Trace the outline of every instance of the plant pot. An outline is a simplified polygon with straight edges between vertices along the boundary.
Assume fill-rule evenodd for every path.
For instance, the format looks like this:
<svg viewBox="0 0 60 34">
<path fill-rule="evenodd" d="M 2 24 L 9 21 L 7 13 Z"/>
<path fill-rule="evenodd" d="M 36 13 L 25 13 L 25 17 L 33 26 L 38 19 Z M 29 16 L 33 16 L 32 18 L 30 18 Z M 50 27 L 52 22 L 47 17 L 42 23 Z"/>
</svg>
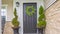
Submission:
<svg viewBox="0 0 60 34">
<path fill-rule="evenodd" d="M 14 34 L 19 34 L 19 28 L 21 27 L 12 27 L 12 28 L 14 32 Z"/>
<path fill-rule="evenodd" d="M 37 29 L 39 33 L 44 34 L 45 32 L 45 27 L 38 27 L 37 25 Z"/>
<path fill-rule="evenodd" d="M 14 29 L 21 28 L 19 26 L 17 27 L 11 27 Z"/>
<path fill-rule="evenodd" d="M 45 26 L 39 26 L 37 25 L 37 26 L 38 29 L 42 29 L 43 28 L 44 30 Z"/>
</svg>

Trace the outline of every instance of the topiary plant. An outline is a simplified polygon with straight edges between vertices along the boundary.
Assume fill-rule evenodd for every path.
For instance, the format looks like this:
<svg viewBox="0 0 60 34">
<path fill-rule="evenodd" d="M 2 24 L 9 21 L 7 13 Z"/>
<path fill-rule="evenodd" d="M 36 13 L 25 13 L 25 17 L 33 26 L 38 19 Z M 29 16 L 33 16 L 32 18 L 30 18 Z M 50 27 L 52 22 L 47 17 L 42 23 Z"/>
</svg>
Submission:
<svg viewBox="0 0 60 34">
<path fill-rule="evenodd" d="M 14 12 L 14 16 L 15 16 L 12 20 L 12 24 L 13 24 L 15 28 L 19 27 L 19 23 L 17 14 L 16 9 L 15 7 Z"/>
<path fill-rule="evenodd" d="M 40 6 L 39 11 L 39 16 L 37 26 L 39 28 L 45 28 L 46 24 L 45 17 L 44 10 L 43 6 Z"/>
</svg>

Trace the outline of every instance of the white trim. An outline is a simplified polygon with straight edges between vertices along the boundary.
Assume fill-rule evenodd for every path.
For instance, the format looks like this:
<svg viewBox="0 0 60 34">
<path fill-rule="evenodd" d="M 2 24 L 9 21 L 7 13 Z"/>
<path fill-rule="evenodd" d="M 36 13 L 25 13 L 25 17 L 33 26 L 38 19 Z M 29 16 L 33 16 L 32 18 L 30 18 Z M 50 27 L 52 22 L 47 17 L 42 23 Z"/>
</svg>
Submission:
<svg viewBox="0 0 60 34">
<path fill-rule="evenodd" d="M 0 34 L 2 34 L 1 23 L 1 8 L 2 2 L 1 1 L 3 0 L 0 0 Z"/>
</svg>

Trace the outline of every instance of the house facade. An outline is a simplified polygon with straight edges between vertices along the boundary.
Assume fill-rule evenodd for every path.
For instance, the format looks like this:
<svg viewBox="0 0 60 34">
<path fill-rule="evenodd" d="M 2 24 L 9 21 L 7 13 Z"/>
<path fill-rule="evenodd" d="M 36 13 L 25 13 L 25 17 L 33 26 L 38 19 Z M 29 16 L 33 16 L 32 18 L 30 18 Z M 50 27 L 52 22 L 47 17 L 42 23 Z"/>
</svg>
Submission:
<svg viewBox="0 0 60 34">
<path fill-rule="evenodd" d="M 24 26 L 25 26 L 25 20 L 26 20 L 25 17 L 28 17 L 26 16 L 24 17 L 25 14 L 24 12 L 25 10 L 23 9 L 26 8 L 26 6 L 28 6 L 29 4 L 34 6 L 35 5 L 35 8 L 37 12 L 36 12 L 36 17 L 32 16 L 37 19 L 36 22 L 36 24 L 39 16 L 38 12 L 39 13 L 39 8 L 42 5 L 46 11 L 45 16 L 46 15 L 46 19 L 47 19 L 47 26 L 46 26 L 45 34 L 59 34 L 60 31 L 60 29 L 58 29 L 59 28 L 59 22 L 58 22 L 59 20 L 58 20 L 59 18 L 54 16 L 49 16 L 49 14 L 51 15 L 52 14 L 55 12 L 57 13 L 56 11 L 53 12 L 52 10 L 57 10 L 59 6 L 60 7 L 60 5 L 59 5 L 60 1 L 59 2 L 56 2 L 57 0 L 14 0 L 12 1 L 12 0 L 10 0 L 7 2 L 7 0 L 5 1 L 5 0 L 3 0 L 4 1 L 0 0 L 0 4 L 1 4 L 1 6 L 6 4 L 7 5 L 7 17 L 6 17 L 6 21 L 7 23 L 11 23 L 12 19 L 14 18 L 13 12 L 15 7 L 17 9 L 18 20 L 20 22 L 20 25 L 19 26 L 21 27 L 19 28 L 19 34 L 29 34 L 30 33 L 30 34 L 36 34 L 37 33 L 37 29 L 36 32 L 30 33 L 30 32 L 33 31 L 33 30 L 29 31 L 28 33 L 24 33 L 24 32 L 27 32 L 29 28 L 28 28 L 28 26 L 26 25 L 27 26 L 27 29 L 24 30 Z M 16 2 L 19 2 L 19 4 L 18 7 L 16 6 Z M 52 18 L 56 18 L 56 22 L 53 23 L 52 21 L 55 21 L 55 19 Z M 0 28 L 0 31 L 1 31 L 0 34 L 2 34 L 1 32 L 2 32 L 1 28 Z M 1 25 L 1 18 L 0 18 L 0 25 Z M 54 29 L 55 26 L 58 26 L 57 28 Z M 33 24 L 35 23 L 31 23 L 33 25 L 34 28 L 34 25 Z M 60 13 L 56 14 L 56 16 Z M 57 8 L 56 5 L 58 5 Z M 58 32 L 56 31 L 59 30 Z M 54 9 L 56 7 L 56 9 Z M 0 17 L 2 16 L 0 15 Z M 54 26 L 54 27 L 51 26 Z M 2 3 L 2 2 L 4 2 Z M 4 4 L 4 3 L 6 3 Z M 8 3 L 10 3 L 8 4 Z M 32 21 L 32 22 L 34 22 Z M 56 23 L 54 24 L 54 23 Z M 0 27 L 2 27 L 0 26 Z M 2 2 L 1 2 L 2 1 Z M 11 1 L 11 2 L 10 1 Z M 0 7 L 1 8 L 1 7 Z M 53 7 L 53 8 L 52 8 Z M 59 12 L 59 11 L 58 11 Z M 1 12 L 0 12 L 1 13 Z M 28 19 L 28 18 L 27 18 Z M 24 20 L 25 19 L 25 20 Z M 51 19 L 51 20 L 50 20 Z M 51 20 L 52 20 L 52 21 Z M 29 23 L 30 24 L 30 23 Z M 57 24 L 58 23 L 58 24 Z M 53 24 L 53 25 L 52 24 Z M 57 29 L 57 30 L 56 30 Z M 27 31 L 26 31 L 27 30 Z M 35 31 L 35 30 L 34 30 Z M 56 32 L 56 33 L 55 33 Z"/>
</svg>

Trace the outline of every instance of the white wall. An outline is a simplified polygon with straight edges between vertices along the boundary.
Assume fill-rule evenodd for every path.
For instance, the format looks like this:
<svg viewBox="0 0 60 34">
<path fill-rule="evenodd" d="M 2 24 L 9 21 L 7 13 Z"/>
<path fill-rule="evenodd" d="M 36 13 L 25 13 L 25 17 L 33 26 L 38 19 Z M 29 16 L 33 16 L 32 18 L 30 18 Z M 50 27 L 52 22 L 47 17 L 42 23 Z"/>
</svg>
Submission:
<svg viewBox="0 0 60 34">
<path fill-rule="evenodd" d="M 20 31 L 19 29 L 20 34 L 23 34 L 23 3 L 31 3 L 32 1 L 32 3 L 36 2 L 37 4 L 37 15 L 38 17 L 38 13 L 40 5 L 42 5 L 44 8 L 43 1 L 44 0 L 19 0 L 17 1 L 21 4 L 20 5 L 17 9 L 18 17 L 19 23 L 20 21 L 20 27 L 21 25 Z M 18 0 L 14 0 L 14 9 L 16 7 L 15 2 Z"/>
<path fill-rule="evenodd" d="M 7 20 L 5 21 L 11 21 L 13 17 L 13 0 L 2 0 L 2 5 L 7 5 L 7 18 L 6 16 Z"/>
<path fill-rule="evenodd" d="M 1 25 L 1 0 L 0 1 L 0 34 L 2 34 Z"/>
</svg>

